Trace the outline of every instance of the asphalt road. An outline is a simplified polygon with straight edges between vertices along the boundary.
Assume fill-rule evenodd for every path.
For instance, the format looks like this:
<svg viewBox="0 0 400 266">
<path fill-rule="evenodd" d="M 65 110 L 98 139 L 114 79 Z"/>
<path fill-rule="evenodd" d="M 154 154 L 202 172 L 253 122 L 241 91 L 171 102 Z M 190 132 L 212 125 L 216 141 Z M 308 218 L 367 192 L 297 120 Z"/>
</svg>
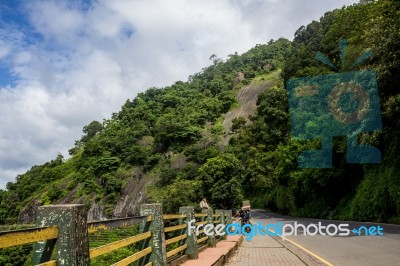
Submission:
<svg viewBox="0 0 400 266">
<path fill-rule="evenodd" d="M 400 265 L 400 225 L 384 224 L 368 223 L 331 220 L 324 220 L 292 217 L 275 214 L 264 210 L 252 210 L 251 215 L 251 220 L 256 223 L 260 221 L 263 226 L 271 223 L 276 224 L 281 221 L 284 224 L 291 223 L 293 226 L 295 222 L 300 223 L 306 226 L 310 224 L 317 224 L 321 221 L 321 226 L 326 226 L 330 224 L 337 225 L 341 223 L 349 224 L 349 230 L 358 229 L 362 226 L 368 228 L 380 226 L 382 229 L 383 236 L 378 235 L 378 231 L 370 231 L 377 236 L 365 235 L 365 229 L 360 229 L 361 236 L 356 232 L 352 232 L 347 236 L 323 236 L 318 234 L 314 236 L 304 236 L 303 231 L 299 228 L 297 236 L 288 236 L 286 237 L 334 265 L 369 265 Z M 330 232 L 334 232 L 334 227 L 330 226 Z M 292 229 L 286 228 L 287 232 Z"/>
</svg>

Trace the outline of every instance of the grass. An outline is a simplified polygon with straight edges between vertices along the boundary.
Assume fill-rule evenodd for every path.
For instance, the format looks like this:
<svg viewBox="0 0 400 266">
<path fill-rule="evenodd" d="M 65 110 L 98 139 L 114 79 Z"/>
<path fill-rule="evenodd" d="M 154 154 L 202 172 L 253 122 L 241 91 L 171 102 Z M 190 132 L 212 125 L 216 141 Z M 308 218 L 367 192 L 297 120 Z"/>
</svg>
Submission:
<svg viewBox="0 0 400 266">
<path fill-rule="evenodd" d="M 265 81 L 279 81 L 280 77 L 281 69 L 277 69 L 277 70 L 267 73 L 256 76 L 251 82 L 252 85 L 257 85 Z"/>
</svg>

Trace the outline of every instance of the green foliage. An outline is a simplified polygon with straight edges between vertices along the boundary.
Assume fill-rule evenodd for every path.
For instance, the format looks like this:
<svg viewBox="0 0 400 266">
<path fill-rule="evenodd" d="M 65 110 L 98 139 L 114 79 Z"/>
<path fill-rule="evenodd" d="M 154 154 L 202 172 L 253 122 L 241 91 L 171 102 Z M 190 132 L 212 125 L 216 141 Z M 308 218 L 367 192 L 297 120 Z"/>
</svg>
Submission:
<svg viewBox="0 0 400 266">
<path fill-rule="evenodd" d="M 97 176 L 101 176 L 101 175 L 106 173 L 113 172 L 117 169 L 120 164 L 120 160 L 121 161 L 118 157 L 100 157 L 99 159 L 95 160 L 93 166 L 94 170 L 94 174 Z"/>
<path fill-rule="evenodd" d="M 17 265 L 26 266 L 32 265 L 32 245 L 21 245 L 23 246 L 18 246 L 6 248 L 4 249 L 0 249 L 0 265 L 5 266 L 13 266 Z"/>
<path fill-rule="evenodd" d="M 100 122 L 96 121 L 92 121 L 89 125 L 83 127 L 83 131 L 84 135 L 82 137 L 80 141 L 81 143 L 85 143 L 92 138 L 97 134 L 101 132 L 103 128 L 103 126 Z"/>
<path fill-rule="evenodd" d="M 243 166 L 236 156 L 229 153 L 225 153 L 207 160 L 199 169 L 199 175 L 198 179 L 202 182 L 203 191 L 202 192 L 205 197 L 208 198 L 211 205 L 217 208 L 231 209 L 239 204 L 243 198 L 241 190 L 243 177 Z"/>
<path fill-rule="evenodd" d="M 168 213 L 177 213 L 177 206 L 196 206 L 199 199 L 200 182 L 193 180 L 185 180 L 177 178 L 170 184 L 166 186 L 162 187 L 153 187 L 150 191 L 151 195 L 154 200 L 163 204 L 164 211 Z"/>
<path fill-rule="evenodd" d="M 396 147 L 399 147 L 399 140 L 391 134 L 385 137 L 390 142 L 390 146 L 386 151 L 386 156 L 381 164 L 375 167 L 367 167 L 364 178 L 360 184 L 354 196 L 350 201 L 347 208 L 341 211 L 342 218 L 349 219 L 354 219 L 362 221 L 394 222 L 398 223 L 400 215 L 400 183 L 399 172 L 400 168 L 398 162 L 397 163 L 398 153 Z"/>
<path fill-rule="evenodd" d="M 232 124 L 231 128 L 232 132 L 236 132 L 246 124 L 246 119 L 243 117 L 237 117 L 232 120 Z"/>
<path fill-rule="evenodd" d="M 93 248 L 108 244 L 129 237 L 136 235 L 138 232 L 138 228 L 136 225 L 123 228 L 118 228 L 101 231 L 91 234 L 89 234 L 89 248 Z M 121 260 L 130 256 L 139 251 L 137 244 L 133 244 L 128 246 L 121 248 L 106 254 L 102 255 L 90 260 L 90 265 L 99 266 L 107 265 L 111 265 Z"/>
<path fill-rule="evenodd" d="M 224 128 L 222 123 L 220 122 L 218 122 L 214 124 L 211 129 L 211 133 L 214 135 L 218 135 L 217 136 L 225 134 L 224 133 Z"/>
</svg>

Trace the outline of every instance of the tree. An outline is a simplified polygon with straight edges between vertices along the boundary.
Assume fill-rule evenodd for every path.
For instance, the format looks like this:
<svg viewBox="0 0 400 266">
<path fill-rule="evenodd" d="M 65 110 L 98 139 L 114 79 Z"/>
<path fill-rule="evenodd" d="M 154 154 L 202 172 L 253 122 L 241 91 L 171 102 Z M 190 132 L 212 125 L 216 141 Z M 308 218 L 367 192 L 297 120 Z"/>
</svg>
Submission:
<svg viewBox="0 0 400 266">
<path fill-rule="evenodd" d="M 231 128 L 232 132 L 236 133 L 238 130 L 244 126 L 245 126 L 246 122 L 246 119 L 243 117 L 237 117 L 232 120 L 232 124 Z"/>
<path fill-rule="evenodd" d="M 218 58 L 215 54 L 212 54 L 209 59 L 210 60 L 212 60 L 213 64 L 216 65 L 221 62 L 222 62 L 222 59 Z"/>
<path fill-rule="evenodd" d="M 103 130 L 103 126 L 100 122 L 93 120 L 90 124 L 83 127 L 83 132 L 84 134 L 81 139 L 81 142 L 85 143 L 92 138 L 97 134 Z"/>
<path fill-rule="evenodd" d="M 191 206 L 196 205 L 199 198 L 198 194 L 200 186 L 199 181 L 195 180 L 184 180 L 178 178 L 168 185 L 161 188 L 157 187 L 150 187 L 150 193 L 155 200 L 163 203 L 163 209 L 167 212 L 176 212 L 177 206 Z"/>
<path fill-rule="evenodd" d="M 214 208 L 221 208 L 230 209 L 237 206 L 241 201 L 243 197 L 241 187 L 242 187 L 243 173 L 243 169 L 242 164 L 234 154 L 226 153 L 207 160 L 207 162 L 200 167 L 198 171 L 199 173 L 199 178 L 202 182 L 203 192 L 204 196 L 210 199 L 210 202 Z"/>
</svg>

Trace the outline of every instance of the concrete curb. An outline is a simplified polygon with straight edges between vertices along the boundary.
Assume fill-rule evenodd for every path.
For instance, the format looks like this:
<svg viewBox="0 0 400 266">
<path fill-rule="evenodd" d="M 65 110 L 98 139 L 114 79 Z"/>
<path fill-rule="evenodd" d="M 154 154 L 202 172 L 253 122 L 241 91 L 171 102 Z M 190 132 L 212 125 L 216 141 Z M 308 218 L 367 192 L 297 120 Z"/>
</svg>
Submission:
<svg viewBox="0 0 400 266">
<path fill-rule="evenodd" d="M 243 236 L 240 236 L 239 240 L 236 242 L 235 246 L 234 246 L 230 249 L 224 254 L 220 257 L 221 258 L 210 266 L 223 266 L 229 259 L 233 254 L 239 247 L 243 242 L 244 238 Z M 224 241 L 226 241 L 225 239 Z"/>
<path fill-rule="evenodd" d="M 198 259 L 192 260 L 187 260 L 178 265 L 185 266 L 223 266 L 229 259 L 239 247 L 243 243 L 244 237 L 242 236 L 234 236 L 230 237 L 228 236 L 226 240 L 222 240 L 217 243 L 215 247 L 209 247 L 200 252 Z"/>
</svg>

